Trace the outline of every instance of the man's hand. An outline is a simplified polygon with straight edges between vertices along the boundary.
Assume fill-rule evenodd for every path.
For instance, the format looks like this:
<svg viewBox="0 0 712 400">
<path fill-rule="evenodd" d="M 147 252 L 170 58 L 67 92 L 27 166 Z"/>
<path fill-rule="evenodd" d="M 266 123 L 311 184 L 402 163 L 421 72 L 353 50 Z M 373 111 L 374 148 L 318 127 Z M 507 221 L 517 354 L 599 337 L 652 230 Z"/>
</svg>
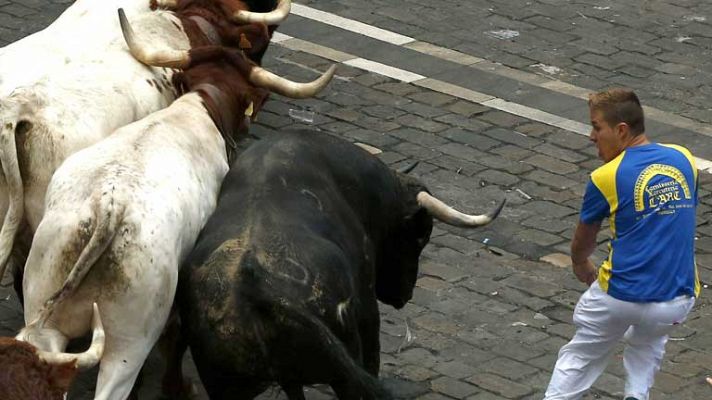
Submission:
<svg viewBox="0 0 712 400">
<path fill-rule="evenodd" d="M 597 276 L 597 271 L 590 259 L 586 259 L 584 263 L 577 264 L 573 264 L 573 271 L 576 276 L 578 280 L 584 283 L 589 286 L 596 280 Z"/>
</svg>

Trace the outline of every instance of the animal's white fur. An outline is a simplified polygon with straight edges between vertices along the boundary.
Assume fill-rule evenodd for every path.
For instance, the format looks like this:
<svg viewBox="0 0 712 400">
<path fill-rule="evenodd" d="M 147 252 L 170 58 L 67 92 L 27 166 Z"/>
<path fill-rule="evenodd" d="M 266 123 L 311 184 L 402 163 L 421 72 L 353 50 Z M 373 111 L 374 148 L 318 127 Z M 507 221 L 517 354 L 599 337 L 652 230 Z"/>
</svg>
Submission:
<svg viewBox="0 0 712 400">
<path fill-rule="evenodd" d="M 215 207 L 220 184 L 228 170 L 224 140 L 213 123 L 197 94 L 190 93 L 177 100 L 169 107 L 123 128 L 104 140 L 69 157 L 56 172 L 47 191 L 46 213 L 37 230 L 25 271 L 25 321 L 30 325 L 19 334 L 44 350 L 63 350 L 68 338 L 79 337 L 90 328 L 92 303 L 97 302 L 101 310 L 106 334 L 106 345 L 96 389 L 96 399 L 125 400 L 148 353 L 159 336 L 168 317 L 176 287 L 179 265 L 191 249 L 200 230 Z M 105 216 L 115 216 L 117 224 L 105 250 L 72 295 L 55 304 L 55 309 L 46 323 L 33 324 L 42 312 L 44 302 L 62 286 L 77 256 L 76 239 L 90 234 Z"/>
<path fill-rule="evenodd" d="M 70 62 L 84 60 L 89 55 L 104 51 L 108 43 L 120 37 L 121 33 L 116 16 L 116 10 L 121 7 L 125 9 L 129 15 L 136 15 L 149 11 L 149 0 L 77 0 L 64 11 L 54 22 L 44 29 L 0 49 L 0 97 L 6 96 L 16 88 L 35 83 L 45 75 Z"/>
<path fill-rule="evenodd" d="M 350 303 L 350 298 L 346 300 L 337 304 L 337 313 L 336 311 L 338 323 L 339 322 L 343 327 L 346 327 L 346 316 L 348 312 L 348 308 Z"/>
<path fill-rule="evenodd" d="M 171 82 L 173 70 L 149 67 L 136 60 L 129 52 L 119 27 L 110 27 L 120 33 L 104 44 L 104 48 L 96 49 L 81 61 L 72 62 L 59 68 L 33 84 L 15 89 L 11 95 L 0 100 L 0 135 L 12 135 L 18 123 L 25 120 L 33 126 L 24 136 L 23 145 L 17 147 L 21 159 L 28 160 L 24 165 L 24 217 L 28 222 L 30 231 L 34 232 L 43 214 L 45 192 L 52 174 L 69 155 L 102 139 L 117 129 L 169 105 L 176 98 Z M 141 14 L 133 19 L 135 28 L 143 37 L 180 49 L 190 48 L 189 39 L 180 27 L 180 21 L 172 12 L 158 11 Z M 10 253 L 12 240 L 4 240 L 14 237 L 17 227 L 7 223 L 3 228 L 0 252 L 0 265 Z M 8 208 L 8 186 L 4 173 L 0 178 L 0 215 L 4 215 Z M 112 9 L 112 24 L 117 24 L 116 9 Z M 23 64 L 20 59 L 13 62 Z"/>
</svg>

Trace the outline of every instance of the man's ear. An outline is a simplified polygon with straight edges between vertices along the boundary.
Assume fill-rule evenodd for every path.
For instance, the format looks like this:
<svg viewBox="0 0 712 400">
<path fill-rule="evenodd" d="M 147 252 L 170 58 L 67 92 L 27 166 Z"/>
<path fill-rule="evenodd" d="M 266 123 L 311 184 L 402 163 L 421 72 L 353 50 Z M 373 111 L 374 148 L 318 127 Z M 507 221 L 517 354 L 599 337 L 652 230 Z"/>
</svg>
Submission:
<svg viewBox="0 0 712 400">
<path fill-rule="evenodd" d="M 627 123 L 623 122 L 621 122 L 616 125 L 617 134 L 621 140 L 627 139 L 631 134 L 630 127 Z"/>
</svg>

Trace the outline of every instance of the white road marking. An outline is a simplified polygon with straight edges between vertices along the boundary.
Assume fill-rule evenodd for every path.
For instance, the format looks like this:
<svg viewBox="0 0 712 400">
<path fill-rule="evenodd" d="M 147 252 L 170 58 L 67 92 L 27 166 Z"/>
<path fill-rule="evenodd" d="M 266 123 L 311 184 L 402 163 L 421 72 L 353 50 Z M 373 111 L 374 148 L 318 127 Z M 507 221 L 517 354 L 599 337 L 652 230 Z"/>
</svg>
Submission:
<svg viewBox="0 0 712 400">
<path fill-rule="evenodd" d="M 314 20 L 343 29 L 399 46 L 416 41 L 414 38 L 406 36 L 390 31 L 382 29 L 350 19 L 302 5 L 294 3 L 292 3 L 291 13 L 306 18 Z"/>
<path fill-rule="evenodd" d="M 427 77 L 412 72 L 395 67 L 390 66 L 370 60 L 362 58 L 356 58 L 344 62 L 344 64 L 362 69 L 399 80 L 406 83 L 410 83 L 419 80 L 425 79 Z"/>
<path fill-rule="evenodd" d="M 356 56 L 290 36 L 275 32 L 271 41 L 294 50 L 299 50 L 351 66 L 392 78 L 405 83 L 410 83 L 515 115 L 582 135 L 588 136 L 591 128 L 586 124 L 527 106 L 434 79 L 409 71 Z M 292 13 L 297 15 L 398 45 L 409 44 L 406 47 L 428 53 L 433 56 L 497 73 L 498 66 L 488 61 L 429 44 L 422 45 L 411 38 L 305 6 L 292 3 Z M 501 75 L 522 81 L 557 92 L 584 99 L 591 91 L 561 81 L 549 80 L 543 82 L 540 76 L 502 66 Z M 687 118 L 645 106 L 646 117 L 706 135 L 712 135 L 712 127 L 708 127 Z M 712 161 L 695 157 L 698 169 L 712 174 Z M 531 79 L 526 75 L 532 75 Z"/>
<path fill-rule="evenodd" d="M 272 36 L 271 41 L 273 43 L 281 43 L 287 40 L 293 39 L 293 37 L 279 32 L 275 31 Z"/>
<path fill-rule="evenodd" d="M 350 19 L 303 5 L 292 3 L 292 13 L 310 19 L 382 41 L 407 48 L 442 59 L 484 70 L 538 87 L 573 96 L 585 100 L 594 90 L 583 88 L 561 81 L 523 71 L 517 70 L 479 58 L 429 43 L 417 41 L 416 39 Z M 712 126 L 693 120 L 689 118 L 651 107 L 645 105 L 646 118 L 677 127 L 693 131 L 703 135 L 712 137 Z"/>
</svg>

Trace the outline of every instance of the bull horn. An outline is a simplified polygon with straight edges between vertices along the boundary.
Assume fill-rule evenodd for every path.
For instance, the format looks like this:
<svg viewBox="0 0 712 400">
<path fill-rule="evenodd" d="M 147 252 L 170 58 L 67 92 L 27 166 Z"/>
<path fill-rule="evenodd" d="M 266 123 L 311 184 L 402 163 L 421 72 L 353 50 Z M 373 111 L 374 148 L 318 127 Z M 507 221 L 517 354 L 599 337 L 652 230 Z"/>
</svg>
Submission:
<svg viewBox="0 0 712 400">
<path fill-rule="evenodd" d="M 504 198 L 496 208 L 488 214 L 480 215 L 470 215 L 462 213 L 445 204 L 445 203 L 424 191 L 420 191 L 416 198 L 419 205 L 425 209 L 435 218 L 449 225 L 461 227 L 476 227 L 488 224 L 498 216 L 506 201 Z"/>
<path fill-rule="evenodd" d="M 155 49 L 148 45 L 136 39 L 134 32 L 127 19 L 123 9 L 119 8 L 118 13 L 122 32 L 131 54 L 136 59 L 142 63 L 151 66 L 171 68 L 186 68 L 190 63 L 190 57 L 188 51 L 169 49 Z"/>
<path fill-rule="evenodd" d="M 299 83 L 288 80 L 257 66 L 253 67 L 250 73 L 249 80 L 256 85 L 264 87 L 275 93 L 292 98 L 306 98 L 311 97 L 323 90 L 332 78 L 336 68 L 335 63 L 327 71 L 314 81 L 306 83 Z"/>
<path fill-rule="evenodd" d="M 39 358 L 50 364 L 63 364 L 72 362 L 76 362 L 76 367 L 81 370 L 89 369 L 99 363 L 104 352 L 105 340 L 105 335 L 103 326 L 97 304 L 93 303 L 93 317 L 92 321 L 93 335 L 91 344 L 88 350 L 82 353 L 74 354 L 70 353 L 52 352 L 38 351 Z"/>
<path fill-rule="evenodd" d="M 287 18 L 291 9 L 291 0 L 280 0 L 276 8 L 272 11 L 265 13 L 260 13 L 243 10 L 236 11 L 233 15 L 233 18 L 238 22 L 247 24 L 248 23 L 262 23 L 266 25 L 277 25 Z"/>
<path fill-rule="evenodd" d="M 157 8 L 158 7 L 166 9 L 176 9 L 178 5 L 178 0 L 151 0 L 150 5 L 151 3 L 151 9 Z"/>
</svg>

